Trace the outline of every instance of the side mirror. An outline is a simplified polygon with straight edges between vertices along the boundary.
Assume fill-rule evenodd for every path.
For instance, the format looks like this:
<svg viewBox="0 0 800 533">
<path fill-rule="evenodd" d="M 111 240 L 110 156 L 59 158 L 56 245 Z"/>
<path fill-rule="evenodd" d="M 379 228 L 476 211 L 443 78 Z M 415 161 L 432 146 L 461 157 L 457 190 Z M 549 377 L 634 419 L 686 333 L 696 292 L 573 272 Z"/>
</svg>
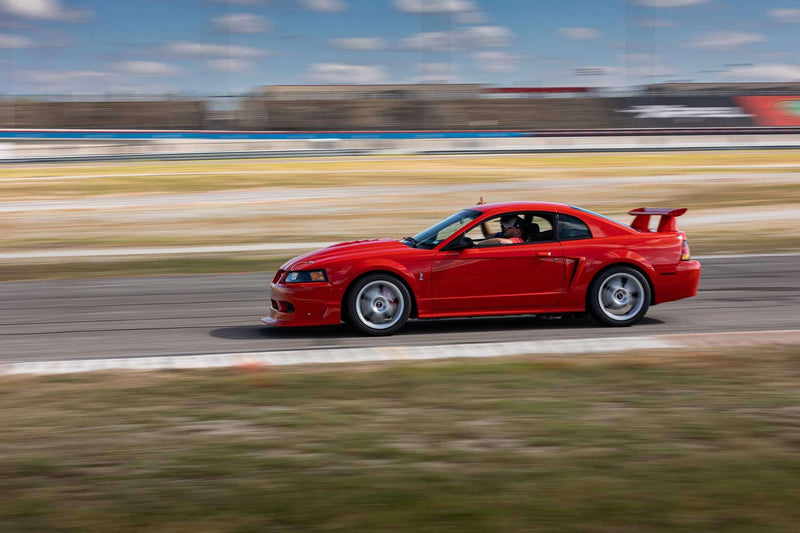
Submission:
<svg viewBox="0 0 800 533">
<path fill-rule="evenodd" d="M 471 239 L 463 235 L 461 235 L 447 246 L 447 251 L 457 251 L 473 247 L 474 243 Z"/>
</svg>

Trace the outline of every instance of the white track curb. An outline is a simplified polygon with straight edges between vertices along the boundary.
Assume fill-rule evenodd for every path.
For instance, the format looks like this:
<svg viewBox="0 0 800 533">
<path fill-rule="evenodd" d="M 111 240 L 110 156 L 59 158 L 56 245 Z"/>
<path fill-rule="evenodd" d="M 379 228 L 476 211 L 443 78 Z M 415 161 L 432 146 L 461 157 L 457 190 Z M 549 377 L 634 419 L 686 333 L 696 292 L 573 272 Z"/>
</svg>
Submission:
<svg viewBox="0 0 800 533">
<path fill-rule="evenodd" d="M 142 370 L 201 369 L 253 365 L 275 366 L 388 361 L 412 361 L 457 358 L 487 358 L 516 355 L 596 353 L 675 348 L 684 348 L 685 344 L 663 338 L 648 336 L 634 337 L 612 337 L 606 338 L 467 344 L 424 346 L 393 346 L 366 348 L 301 350 L 291 351 L 207 354 L 200 355 L 70 360 L 10 363 L 0 364 L 0 374 L 10 375 L 21 374 L 53 374 L 76 373 L 109 370 Z"/>
</svg>

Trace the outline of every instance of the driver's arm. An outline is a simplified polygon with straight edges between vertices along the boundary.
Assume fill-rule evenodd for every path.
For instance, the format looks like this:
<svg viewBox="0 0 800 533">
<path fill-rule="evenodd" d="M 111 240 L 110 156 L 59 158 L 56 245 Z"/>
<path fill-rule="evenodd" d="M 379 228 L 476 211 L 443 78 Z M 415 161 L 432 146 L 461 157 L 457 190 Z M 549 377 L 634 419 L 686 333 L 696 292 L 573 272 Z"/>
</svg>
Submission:
<svg viewBox="0 0 800 533">
<path fill-rule="evenodd" d="M 485 240 L 493 236 L 489 230 L 488 225 L 485 221 L 481 223 L 481 230 Z"/>
<path fill-rule="evenodd" d="M 512 240 L 504 238 L 487 238 L 487 239 L 475 242 L 475 246 L 479 247 L 484 246 L 488 246 L 504 244 L 513 244 Z"/>
</svg>

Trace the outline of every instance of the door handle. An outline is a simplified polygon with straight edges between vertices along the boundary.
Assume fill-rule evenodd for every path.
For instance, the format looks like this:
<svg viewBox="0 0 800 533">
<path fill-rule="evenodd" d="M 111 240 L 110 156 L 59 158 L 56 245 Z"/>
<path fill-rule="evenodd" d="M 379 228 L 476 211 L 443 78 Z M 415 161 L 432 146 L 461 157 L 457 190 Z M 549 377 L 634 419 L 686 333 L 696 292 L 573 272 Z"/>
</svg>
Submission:
<svg viewBox="0 0 800 533">
<path fill-rule="evenodd" d="M 535 257 L 550 257 L 552 256 L 552 252 L 550 251 L 539 251 L 535 253 Z"/>
</svg>

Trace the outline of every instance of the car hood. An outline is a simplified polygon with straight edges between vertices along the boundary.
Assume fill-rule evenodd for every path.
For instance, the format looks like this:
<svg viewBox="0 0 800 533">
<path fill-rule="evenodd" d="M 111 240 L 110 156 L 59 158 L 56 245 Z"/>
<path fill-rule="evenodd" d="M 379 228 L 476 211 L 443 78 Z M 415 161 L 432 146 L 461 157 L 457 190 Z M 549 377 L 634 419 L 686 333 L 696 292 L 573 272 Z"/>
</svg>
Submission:
<svg viewBox="0 0 800 533">
<path fill-rule="evenodd" d="M 341 259 L 346 259 L 350 260 L 366 256 L 381 256 L 398 251 L 413 250 L 397 240 L 386 238 L 345 242 L 307 253 L 288 261 L 280 268 L 287 271 L 296 270 L 308 270 L 316 266 L 322 268 L 334 261 Z"/>
</svg>

